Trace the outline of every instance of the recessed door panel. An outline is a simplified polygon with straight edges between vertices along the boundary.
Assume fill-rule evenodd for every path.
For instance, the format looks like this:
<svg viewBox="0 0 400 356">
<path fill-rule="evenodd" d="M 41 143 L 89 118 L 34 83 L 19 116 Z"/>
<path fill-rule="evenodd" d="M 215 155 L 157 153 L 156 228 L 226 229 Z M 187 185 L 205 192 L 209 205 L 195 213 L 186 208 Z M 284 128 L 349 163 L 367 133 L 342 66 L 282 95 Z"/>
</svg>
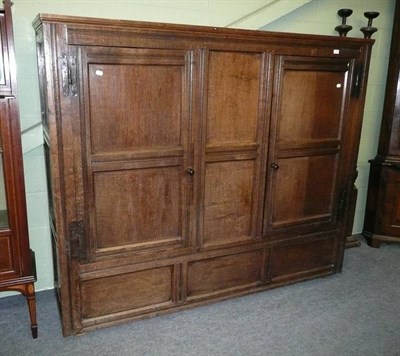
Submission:
<svg viewBox="0 0 400 356">
<path fill-rule="evenodd" d="M 207 163 L 205 175 L 204 223 L 204 236 L 203 240 L 204 246 L 215 245 L 249 239 L 251 234 L 251 221 L 253 190 L 254 161 L 238 161 L 236 162 L 221 162 Z"/>
<path fill-rule="evenodd" d="M 326 274 L 331 273 L 335 262 L 335 235 L 326 235 L 322 234 L 318 236 L 301 240 L 288 245 L 278 246 L 272 248 L 270 255 L 270 275 L 272 282 L 281 282 L 287 280 L 301 279 L 314 274 Z"/>
<path fill-rule="evenodd" d="M 173 280 L 173 266 L 165 266 L 165 267 L 133 272 L 96 279 L 83 281 L 81 286 L 82 302 L 82 316 L 86 319 L 109 315 L 120 312 L 127 311 L 133 312 L 138 309 L 142 311 L 148 309 L 158 308 L 172 305 L 173 290 L 172 292 Z"/>
<path fill-rule="evenodd" d="M 204 298 L 219 294 L 236 289 L 243 289 L 253 287 L 261 282 L 261 276 L 264 263 L 264 255 L 262 250 L 253 251 L 235 254 L 236 255 L 225 256 L 192 262 L 188 263 L 188 299 Z"/>
<path fill-rule="evenodd" d="M 140 246 L 178 241 L 182 241 L 182 230 L 181 223 L 183 211 L 180 204 L 182 184 L 181 179 L 181 167 L 171 167 L 142 169 L 112 172 L 104 172 L 96 173 L 94 177 L 95 203 L 95 226 L 96 246 L 98 250 L 114 248 L 120 246 L 140 247 Z"/>
<path fill-rule="evenodd" d="M 218 144 L 230 142 L 238 143 L 243 142 L 255 142 L 256 138 L 258 109 L 258 95 L 260 83 L 261 59 L 261 54 L 257 53 L 228 52 L 210 51 L 209 55 L 208 64 L 207 123 L 207 137 L 206 141 L 208 145 Z"/>
<path fill-rule="evenodd" d="M 93 63 L 89 65 L 90 115 L 90 128 L 92 140 L 92 152 L 96 153 L 112 151 L 181 147 L 182 105 L 183 73 L 182 66 L 139 64 L 134 63 L 129 65 Z"/>
<path fill-rule="evenodd" d="M 278 160 L 279 168 L 274 176 L 274 184 L 273 188 L 275 200 L 273 203 L 273 222 L 274 226 L 281 226 L 289 224 L 300 223 L 330 218 L 332 213 L 332 201 L 333 201 L 336 176 L 336 163 L 337 159 L 336 155 L 324 155 L 322 156 L 315 156 L 288 158 Z"/>
<path fill-rule="evenodd" d="M 283 86 L 281 102 L 285 103 L 281 108 L 279 127 L 279 143 L 285 143 L 302 142 L 307 141 L 329 139 L 338 139 L 340 133 L 341 123 L 341 104 L 345 82 L 345 73 L 341 72 L 332 72 L 309 70 L 285 70 L 283 80 Z"/>
</svg>

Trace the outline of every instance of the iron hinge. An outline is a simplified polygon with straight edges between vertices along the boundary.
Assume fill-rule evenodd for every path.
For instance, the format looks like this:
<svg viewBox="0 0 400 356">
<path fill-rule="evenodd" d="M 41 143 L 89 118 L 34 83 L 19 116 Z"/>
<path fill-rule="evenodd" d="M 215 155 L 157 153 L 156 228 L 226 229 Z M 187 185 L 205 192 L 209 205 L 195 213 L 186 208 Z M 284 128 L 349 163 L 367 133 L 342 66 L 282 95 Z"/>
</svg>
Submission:
<svg viewBox="0 0 400 356">
<path fill-rule="evenodd" d="M 354 68 L 353 77 L 352 87 L 351 90 L 351 96 L 354 97 L 359 97 L 361 91 L 362 81 L 363 81 L 364 69 L 362 64 L 356 64 Z"/>
<path fill-rule="evenodd" d="M 342 190 L 340 194 L 337 206 L 336 216 L 336 220 L 338 221 L 342 219 L 344 217 L 346 208 L 347 202 L 348 193 L 347 190 Z"/>
<path fill-rule="evenodd" d="M 60 58 L 61 62 L 61 69 L 62 83 L 63 95 L 67 97 L 69 96 L 76 97 L 78 96 L 77 63 L 76 56 L 72 55 L 68 55 L 64 53 Z"/>
<path fill-rule="evenodd" d="M 84 243 L 85 225 L 82 220 L 77 220 L 79 221 L 74 221 L 69 224 L 69 235 L 70 257 L 76 260 L 84 260 L 85 256 L 84 249 Z"/>
</svg>

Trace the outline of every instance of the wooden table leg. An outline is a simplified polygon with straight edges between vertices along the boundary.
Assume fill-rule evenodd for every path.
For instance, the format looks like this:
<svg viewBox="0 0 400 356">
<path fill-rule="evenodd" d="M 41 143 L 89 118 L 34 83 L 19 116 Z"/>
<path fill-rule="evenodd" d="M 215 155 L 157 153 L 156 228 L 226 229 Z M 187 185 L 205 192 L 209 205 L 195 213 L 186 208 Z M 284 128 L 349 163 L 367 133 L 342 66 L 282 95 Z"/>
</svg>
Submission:
<svg viewBox="0 0 400 356">
<path fill-rule="evenodd" d="M 31 332 L 33 338 L 37 338 L 38 334 L 38 330 L 36 312 L 36 298 L 35 293 L 34 282 L 28 282 L 26 283 L 19 284 L 8 286 L 2 289 L 2 291 L 15 291 L 19 292 L 24 296 L 25 296 L 27 301 L 29 312 L 31 324 Z"/>
<path fill-rule="evenodd" d="M 38 334 L 38 330 L 36 312 L 36 301 L 34 285 L 35 284 L 31 283 L 26 285 L 26 294 L 25 294 L 27 301 L 29 310 L 31 325 L 32 338 L 37 338 Z"/>
</svg>

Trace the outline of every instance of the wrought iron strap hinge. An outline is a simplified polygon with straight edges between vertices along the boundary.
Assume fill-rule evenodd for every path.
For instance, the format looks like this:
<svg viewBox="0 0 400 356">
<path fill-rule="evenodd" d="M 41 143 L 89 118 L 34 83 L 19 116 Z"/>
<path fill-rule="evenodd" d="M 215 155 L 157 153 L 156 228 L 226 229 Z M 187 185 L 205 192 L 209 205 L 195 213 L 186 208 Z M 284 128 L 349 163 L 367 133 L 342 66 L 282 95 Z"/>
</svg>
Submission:
<svg viewBox="0 0 400 356">
<path fill-rule="evenodd" d="M 85 259 L 84 246 L 84 242 L 85 226 L 83 220 L 74 221 L 69 224 L 69 238 L 70 256 L 72 259 L 81 260 Z"/>
<path fill-rule="evenodd" d="M 64 54 L 60 58 L 61 63 L 61 67 L 62 87 L 64 96 L 69 96 L 76 97 L 78 96 L 77 71 L 77 63 L 76 56 Z"/>
<path fill-rule="evenodd" d="M 351 91 L 351 96 L 355 97 L 359 97 L 361 90 L 362 80 L 363 82 L 364 69 L 362 64 L 356 64 L 354 70 L 353 75 L 353 79 Z"/>
<path fill-rule="evenodd" d="M 336 219 L 337 221 L 341 220 L 344 216 L 345 210 L 346 209 L 348 192 L 347 190 L 342 190 L 339 197 L 336 214 Z"/>
</svg>

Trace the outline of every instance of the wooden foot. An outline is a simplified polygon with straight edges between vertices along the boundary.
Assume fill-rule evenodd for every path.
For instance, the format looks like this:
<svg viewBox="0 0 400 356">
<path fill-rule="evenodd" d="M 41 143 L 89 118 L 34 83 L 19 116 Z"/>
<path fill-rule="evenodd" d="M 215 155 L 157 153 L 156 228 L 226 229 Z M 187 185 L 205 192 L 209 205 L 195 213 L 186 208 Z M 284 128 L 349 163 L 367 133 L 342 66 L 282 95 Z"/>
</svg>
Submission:
<svg viewBox="0 0 400 356">
<path fill-rule="evenodd" d="M 367 237 L 366 240 L 367 240 L 367 244 L 371 247 L 376 248 L 380 248 L 381 241 L 380 240 L 369 237 Z"/>
<path fill-rule="evenodd" d="M 348 236 L 346 239 L 345 246 L 346 249 L 350 248 L 357 247 L 361 246 L 361 243 L 359 239 L 359 235 L 355 234 L 355 235 Z"/>
<path fill-rule="evenodd" d="M 31 326 L 31 330 L 32 336 L 33 338 L 37 338 L 38 336 L 38 329 L 37 325 L 35 326 Z"/>
</svg>

